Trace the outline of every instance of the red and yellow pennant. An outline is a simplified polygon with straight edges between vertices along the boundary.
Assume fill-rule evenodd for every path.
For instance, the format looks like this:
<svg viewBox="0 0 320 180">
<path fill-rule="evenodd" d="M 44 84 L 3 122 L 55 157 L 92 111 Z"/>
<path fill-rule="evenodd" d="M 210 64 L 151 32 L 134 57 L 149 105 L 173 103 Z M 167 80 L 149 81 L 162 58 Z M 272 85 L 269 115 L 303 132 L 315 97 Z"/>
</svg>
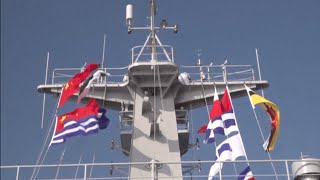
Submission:
<svg viewBox="0 0 320 180">
<path fill-rule="evenodd" d="M 271 120 L 271 130 L 270 134 L 268 138 L 264 144 L 266 151 L 271 152 L 274 148 L 278 136 L 280 125 L 280 112 L 277 106 L 272 102 L 257 94 L 252 90 L 249 87 L 245 86 L 251 103 L 253 110 L 255 107 L 255 105 L 259 105 L 269 116 Z"/>
</svg>

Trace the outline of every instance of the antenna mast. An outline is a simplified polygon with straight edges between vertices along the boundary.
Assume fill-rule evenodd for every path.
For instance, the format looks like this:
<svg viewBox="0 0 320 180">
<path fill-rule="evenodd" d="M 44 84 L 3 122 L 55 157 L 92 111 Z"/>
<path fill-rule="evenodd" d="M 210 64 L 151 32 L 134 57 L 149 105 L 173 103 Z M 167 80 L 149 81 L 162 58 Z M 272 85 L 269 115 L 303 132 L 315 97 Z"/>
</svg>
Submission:
<svg viewBox="0 0 320 180">
<path fill-rule="evenodd" d="M 150 0 L 149 4 L 150 8 L 150 26 L 146 27 L 133 27 L 133 6 L 132 4 L 128 4 L 126 7 L 126 18 L 128 29 L 128 34 L 132 34 L 130 33 L 134 30 L 146 30 L 150 31 L 150 33 L 145 44 L 145 45 L 148 44 L 151 46 L 151 61 L 156 61 L 156 51 L 157 43 L 161 45 L 161 43 L 159 40 L 159 39 L 156 34 L 156 30 L 163 29 L 172 29 L 174 33 L 177 33 L 178 31 L 178 27 L 177 25 L 169 26 L 166 20 L 162 20 L 160 24 L 160 26 L 155 26 L 155 25 L 156 5 L 155 0 Z"/>
<path fill-rule="evenodd" d="M 156 11 L 155 6 L 155 2 L 156 1 L 152 0 L 150 2 L 150 17 L 151 33 L 151 40 L 152 52 L 152 56 L 151 61 L 155 61 L 156 59 L 156 44 L 155 33 L 154 22 Z"/>
</svg>

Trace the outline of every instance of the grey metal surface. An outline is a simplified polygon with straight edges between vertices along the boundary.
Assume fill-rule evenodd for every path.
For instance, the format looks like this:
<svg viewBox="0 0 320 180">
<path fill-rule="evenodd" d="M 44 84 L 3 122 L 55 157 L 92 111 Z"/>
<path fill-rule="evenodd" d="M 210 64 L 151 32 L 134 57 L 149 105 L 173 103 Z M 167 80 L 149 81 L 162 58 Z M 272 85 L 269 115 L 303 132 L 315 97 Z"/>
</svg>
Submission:
<svg viewBox="0 0 320 180">
<path fill-rule="evenodd" d="M 144 98 L 145 94 L 140 91 L 136 91 L 134 111 L 134 126 L 132 138 L 132 144 L 130 154 L 130 162 L 150 161 L 154 160 L 161 163 L 161 162 L 173 160 L 176 161 L 180 161 L 180 154 L 176 119 L 173 98 L 171 95 L 161 100 L 159 96 L 148 96 L 150 97 L 148 101 Z M 182 174 L 181 166 L 177 164 L 162 164 L 158 167 L 155 167 L 156 177 L 164 177 L 181 176 Z M 137 165 L 132 165 L 130 168 L 130 177 L 144 177 L 150 174 L 151 170 L 149 166 Z M 155 122 L 158 120 L 159 118 L 159 122 Z M 163 105 L 162 107 L 161 101 Z"/>
<path fill-rule="evenodd" d="M 292 163 L 292 171 L 294 176 L 294 180 L 319 180 L 320 178 L 320 159 L 308 158 L 304 158 L 304 159 Z"/>
</svg>

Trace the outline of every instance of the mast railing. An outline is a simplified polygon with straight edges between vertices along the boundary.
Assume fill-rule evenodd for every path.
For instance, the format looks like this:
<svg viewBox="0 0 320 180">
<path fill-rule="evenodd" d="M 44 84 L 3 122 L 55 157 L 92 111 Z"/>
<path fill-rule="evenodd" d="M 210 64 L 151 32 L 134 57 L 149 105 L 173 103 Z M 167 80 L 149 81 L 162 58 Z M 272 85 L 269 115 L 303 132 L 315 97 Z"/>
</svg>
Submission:
<svg viewBox="0 0 320 180">
<path fill-rule="evenodd" d="M 198 71 L 200 66 L 180 66 L 179 71 L 182 72 L 187 72 L 190 76 L 192 81 L 200 81 L 200 77 L 201 73 L 205 75 L 204 81 L 219 81 L 217 82 L 224 81 L 253 81 L 256 79 L 254 70 L 251 65 L 213 65 L 211 66 L 201 66 L 203 72 Z M 94 82 L 94 84 L 101 84 L 105 83 L 116 84 L 126 82 L 125 78 L 128 72 L 128 66 L 124 67 L 116 68 L 98 68 L 110 74 L 110 76 L 106 78 L 102 78 L 98 81 Z M 58 68 L 53 70 L 51 84 L 64 84 L 69 80 L 76 74 L 84 70 L 84 68 Z M 143 62 L 150 61 L 151 54 L 151 53 L 136 54 L 132 54 L 132 63 L 139 62 Z M 171 57 L 173 63 L 173 51 L 172 47 L 168 46 L 171 49 L 168 54 L 162 53 L 159 51 L 157 51 L 158 62 L 168 62 L 167 55 Z M 143 46 L 137 46 L 134 48 L 140 48 Z M 133 60 L 136 59 L 136 61 Z"/>
<path fill-rule="evenodd" d="M 159 62 L 166 62 L 164 61 L 174 62 L 174 51 L 172 46 L 166 45 L 142 45 L 140 46 L 136 46 L 131 49 L 131 56 L 132 64 L 138 62 L 148 62 L 152 60 L 154 58 L 151 56 L 155 56 L 155 59 Z M 156 49 L 154 50 L 156 51 L 152 51 L 152 48 Z"/>
<path fill-rule="evenodd" d="M 250 65 L 205 65 L 197 66 L 199 65 L 195 66 L 180 66 L 180 72 L 186 72 L 189 74 L 192 81 L 201 81 L 200 76 L 202 75 L 204 76 L 203 81 L 219 81 L 217 82 L 223 81 L 221 82 L 230 81 L 254 81 L 255 79 L 255 75 L 253 67 Z"/>
<path fill-rule="evenodd" d="M 60 167 L 60 173 L 57 179 L 83 179 L 89 180 L 98 179 L 127 179 L 129 176 L 113 171 L 115 167 L 120 168 L 129 168 L 130 165 L 139 165 L 146 166 L 150 165 L 150 162 L 134 162 L 130 163 L 96 163 L 74 164 L 62 164 L 40 165 L 23 165 L 1 166 L 1 179 L 29 179 L 31 176 L 33 168 L 40 168 L 40 171 L 36 179 L 46 180 L 53 179 L 57 168 Z M 270 162 L 273 162 L 277 168 L 277 172 L 276 176 L 281 180 L 288 180 L 293 179 L 296 174 L 287 168 L 295 162 L 300 162 L 301 159 L 296 160 L 287 159 L 285 160 L 251 160 L 221 161 L 192 161 L 170 162 L 153 162 L 155 166 L 161 167 L 164 164 L 179 164 L 183 167 L 195 167 L 190 171 L 186 171 L 183 175 L 184 179 L 194 178 L 201 179 L 207 179 L 209 170 L 212 164 L 222 162 L 224 163 L 222 170 L 222 179 L 235 179 L 240 175 L 234 173 L 233 168 L 234 164 L 238 166 L 239 171 L 249 163 L 252 171 L 255 178 L 260 180 L 275 179 L 275 174 L 271 171 L 266 173 L 266 167 L 270 166 Z M 316 164 L 320 163 L 319 159 L 307 159 L 302 160 Z M 130 179 L 151 179 L 152 173 L 150 170 L 150 176 L 136 178 L 131 176 Z M 306 174 L 308 175 L 320 178 L 320 172 L 314 172 Z M 87 169 L 92 167 L 94 170 L 89 178 L 88 176 Z M 74 173 L 77 168 L 82 172 L 75 178 Z M 171 177 L 161 177 L 161 179 L 170 179 L 175 177 L 169 176 Z M 220 175 L 215 175 L 216 180 Z M 58 178 L 63 176 L 65 178 Z M 161 168 L 157 170 L 161 171 Z"/>
<path fill-rule="evenodd" d="M 52 75 L 52 84 L 63 84 L 69 81 L 74 75 L 83 71 L 85 69 L 83 68 L 56 68 L 58 69 L 54 69 Z M 127 72 L 128 66 L 124 67 L 116 68 L 99 68 L 99 70 L 101 70 L 105 72 L 107 72 L 111 75 L 107 78 L 102 78 L 95 82 L 93 83 L 96 84 L 100 84 L 108 82 L 109 83 L 120 83 L 124 81 L 124 79 L 123 79 L 127 74 Z"/>
</svg>

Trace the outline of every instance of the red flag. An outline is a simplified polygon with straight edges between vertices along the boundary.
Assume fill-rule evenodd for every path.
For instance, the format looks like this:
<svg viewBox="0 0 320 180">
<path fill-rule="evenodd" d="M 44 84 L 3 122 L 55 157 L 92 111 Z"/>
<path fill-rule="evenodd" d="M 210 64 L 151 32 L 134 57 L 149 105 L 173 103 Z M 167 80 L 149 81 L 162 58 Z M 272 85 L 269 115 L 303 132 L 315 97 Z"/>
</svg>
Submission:
<svg viewBox="0 0 320 180">
<path fill-rule="evenodd" d="M 212 120 L 220 117 L 222 114 L 221 106 L 218 95 L 216 89 L 214 95 L 214 100 L 211 111 L 210 110 L 210 115 L 209 120 Z"/>
<path fill-rule="evenodd" d="M 233 110 L 229 95 L 228 90 L 226 89 L 223 96 L 221 100 L 221 104 L 222 112 L 224 113 L 230 111 L 232 108 Z"/>
<path fill-rule="evenodd" d="M 207 125 L 203 125 L 197 132 L 198 134 L 202 133 L 206 133 L 207 127 Z"/>
<path fill-rule="evenodd" d="M 98 114 L 99 106 L 94 99 L 90 99 L 89 103 L 86 106 L 80 107 L 71 112 L 64 114 L 58 117 L 56 132 L 58 132 L 64 129 L 64 125 L 68 120 L 72 120 L 77 121 L 87 116 L 92 115 L 96 116 Z"/>
<path fill-rule="evenodd" d="M 92 71 L 98 68 L 98 64 L 94 63 L 90 64 L 89 64 L 84 71 L 77 74 L 65 84 L 63 88 L 61 93 L 62 93 L 58 107 L 59 108 L 66 102 L 68 98 L 76 92 L 78 91 L 80 83 L 81 83 L 90 75 Z"/>
</svg>

